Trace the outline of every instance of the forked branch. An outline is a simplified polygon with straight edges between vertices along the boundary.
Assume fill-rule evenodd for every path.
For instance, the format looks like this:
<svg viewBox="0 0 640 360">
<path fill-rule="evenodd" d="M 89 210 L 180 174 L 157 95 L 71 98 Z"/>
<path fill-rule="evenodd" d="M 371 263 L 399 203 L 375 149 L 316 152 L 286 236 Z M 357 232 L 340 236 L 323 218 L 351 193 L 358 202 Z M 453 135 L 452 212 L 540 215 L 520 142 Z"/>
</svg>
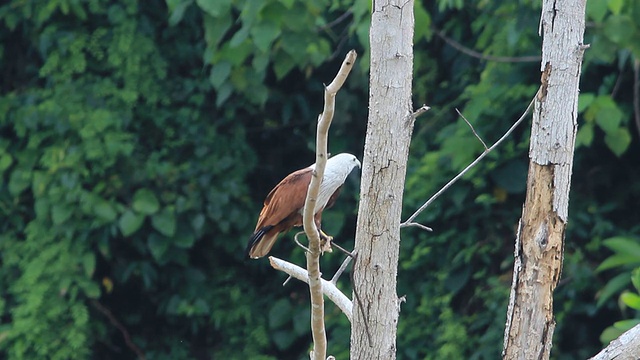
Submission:
<svg viewBox="0 0 640 360">
<path fill-rule="evenodd" d="M 423 211 L 436 199 L 470 170 L 472 168 L 476 165 L 489 153 L 501 144 L 513 131 L 526 117 L 532 109 L 535 100 L 532 100 L 522 115 L 505 133 L 502 137 L 495 142 L 492 146 L 487 148 L 484 142 L 480 138 L 471 125 L 463 116 L 463 118 L 469 125 L 476 136 L 481 141 L 485 148 L 485 150 L 471 163 L 453 178 L 429 199 L 405 221 L 400 226 L 401 228 L 414 226 L 429 230 L 431 229 L 414 221 L 417 216 Z"/>
<path fill-rule="evenodd" d="M 346 315 L 350 322 L 352 318 L 352 303 L 347 296 L 340 291 L 333 282 L 321 278 L 323 293 Z M 308 284 L 309 282 L 309 278 L 307 270 L 294 264 L 288 262 L 284 260 L 271 256 L 269 258 L 271 266 L 275 269 L 283 272 L 295 278 Z"/>
</svg>

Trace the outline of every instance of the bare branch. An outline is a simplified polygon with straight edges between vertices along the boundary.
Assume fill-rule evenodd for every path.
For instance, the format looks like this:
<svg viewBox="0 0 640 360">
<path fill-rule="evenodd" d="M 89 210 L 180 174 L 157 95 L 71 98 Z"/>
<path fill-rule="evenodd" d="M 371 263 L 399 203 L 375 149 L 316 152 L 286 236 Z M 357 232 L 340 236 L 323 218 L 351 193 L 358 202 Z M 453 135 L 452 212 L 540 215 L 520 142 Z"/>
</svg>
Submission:
<svg viewBox="0 0 640 360">
<path fill-rule="evenodd" d="M 414 119 L 421 115 L 427 111 L 431 109 L 429 106 L 423 104 L 423 105 L 412 113 L 412 116 Z"/>
<path fill-rule="evenodd" d="M 453 178 L 429 199 L 405 221 L 401 223 L 401 227 L 415 226 L 417 225 L 410 225 L 413 224 L 416 217 L 423 211 L 436 199 L 470 170 L 472 168 L 478 163 L 489 153 L 502 143 L 513 131 L 526 117 L 530 111 L 534 103 L 534 100 L 532 100 L 522 115 L 507 131 L 507 132 L 490 147 L 488 148 L 481 154 L 470 164 Z"/>
<path fill-rule="evenodd" d="M 324 108 L 318 119 L 316 151 L 316 164 L 306 197 L 303 213 L 303 227 L 309 241 L 309 250 L 306 254 L 311 304 L 311 323 L 312 335 L 314 344 L 312 354 L 313 360 L 325 360 L 327 344 L 324 322 L 324 299 L 322 295 L 322 286 L 319 259 L 321 252 L 320 235 L 314 220 L 316 203 L 328 156 L 327 152 L 328 132 L 332 121 L 335 108 L 335 96 L 343 85 L 352 68 L 357 56 L 355 50 L 351 50 L 346 56 L 336 76 L 330 84 L 325 87 L 324 102 Z"/>
<path fill-rule="evenodd" d="M 298 237 L 306 232 L 302 231 L 297 233 L 294 236 L 294 240 L 298 246 L 305 250 L 305 254 L 306 253 L 310 252 L 309 248 L 305 247 L 299 240 Z"/>
<path fill-rule="evenodd" d="M 126 344 L 128 348 L 132 350 L 140 360 L 146 360 L 146 357 L 140 348 L 133 342 L 129 333 L 125 326 L 117 319 L 109 309 L 96 300 L 91 300 L 91 304 L 99 311 L 107 317 L 111 323 L 113 325 L 120 331 Z"/>
<path fill-rule="evenodd" d="M 418 227 L 426 231 L 432 232 L 433 230 L 433 229 L 422 224 L 415 222 L 405 222 L 400 225 L 401 228 L 415 226 L 413 227 Z"/>
<path fill-rule="evenodd" d="M 351 10 L 348 10 L 332 21 L 316 29 L 316 32 L 320 32 L 331 28 L 339 24 L 348 18 L 353 14 Z"/>
<path fill-rule="evenodd" d="M 620 337 L 610 342 L 608 346 L 589 360 L 634 360 L 640 358 L 640 324 L 623 333 Z"/>
<path fill-rule="evenodd" d="M 322 291 L 344 314 L 351 322 L 352 316 L 352 303 L 332 282 L 322 279 L 321 278 L 322 287 Z M 276 257 L 270 256 L 269 259 L 271 266 L 275 269 L 283 272 L 287 274 L 291 277 L 295 278 L 308 284 L 309 282 L 308 272 L 303 268 Z"/>
<path fill-rule="evenodd" d="M 346 269 L 352 258 L 352 256 L 356 256 L 356 252 L 354 251 L 351 255 L 347 256 L 341 265 L 332 278 L 330 282 L 336 285 L 338 279 Z"/>
<path fill-rule="evenodd" d="M 640 59 L 636 59 L 634 62 L 634 72 L 633 95 L 633 100 L 634 116 L 638 132 L 640 133 Z"/>
<path fill-rule="evenodd" d="M 471 129 L 473 133 L 476 137 L 482 144 L 485 150 L 488 150 L 488 148 L 486 144 L 478 134 L 472 125 L 458 109 L 457 108 L 455 109 L 458 114 L 467 124 Z"/>
<path fill-rule="evenodd" d="M 512 57 L 498 56 L 486 55 L 474 50 L 468 48 L 448 37 L 440 30 L 434 29 L 434 33 L 452 47 L 461 52 L 469 56 L 483 60 L 490 61 L 499 62 L 514 63 L 537 62 L 541 60 L 541 56 L 530 56 Z"/>
</svg>

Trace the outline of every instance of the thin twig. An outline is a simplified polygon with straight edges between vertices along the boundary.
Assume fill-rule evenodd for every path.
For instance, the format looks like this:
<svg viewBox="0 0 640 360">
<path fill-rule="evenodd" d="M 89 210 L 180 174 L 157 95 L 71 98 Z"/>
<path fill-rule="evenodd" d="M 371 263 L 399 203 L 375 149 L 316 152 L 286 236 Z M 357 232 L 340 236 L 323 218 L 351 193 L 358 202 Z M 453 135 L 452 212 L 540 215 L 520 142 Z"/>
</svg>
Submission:
<svg viewBox="0 0 640 360">
<path fill-rule="evenodd" d="M 352 257 L 353 258 L 355 256 L 353 252 L 350 252 L 339 245 L 335 242 L 332 242 L 330 243 L 342 252 L 348 256 Z"/>
<path fill-rule="evenodd" d="M 91 300 L 91 304 L 99 311 L 107 317 L 111 323 L 113 325 L 120 331 L 124 339 L 126 345 L 136 354 L 138 358 L 142 360 L 146 360 L 145 356 L 141 349 L 135 344 L 134 344 L 128 331 L 125 327 L 113 314 L 109 309 L 96 300 Z"/>
<path fill-rule="evenodd" d="M 346 269 L 352 258 L 356 256 L 357 252 L 355 251 L 350 254 L 352 255 L 347 256 L 343 262 L 330 281 L 335 285 L 337 284 L 337 281 L 342 274 Z"/>
<path fill-rule="evenodd" d="M 399 227 L 417 226 L 415 225 L 409 225 L 414 223 L 415 218 L 436 199 L 463 176 L 489 153 L 503 142 L 513 131 L 527 116 L 533 106 L 535 97 L 531 101 L 522 115 L 507 131 L 502 137 L 495 142 L 492 146 L 488 148 L 463 170 L 454 177 L 429 199 L 405 221 Z"/>
<path fill-rule="evenodd" d="M 541 61 L 541 56 L 530 56 L 512 57 L 498 56 L 486 55 L 466 47 L 452 39 L 446 36 L 441 30 L 433 29 L 435 34 L 439 37 L 443 39 L 449 45 L 459 51 L 469 56 L 483 60 L 490 61 L 499 62 L 514 63 L 537 62 Z"/>
<path fill-rule="evenodd" d="M 299 241 L 298 236 L 299 236 L 306 233 L 303 231 L 299 232 L 294 235 L 294 240 L 298 246 L 305 250 L 305 254 L 306 253 L 310 252 L 309 248 L 306 247 Z"/>
<path fill-rule="evenodd" d="M 478 134 L 472 125 L 458 109 L 457 108 L 455 109 L 458 114 L 467 124 L 471 129 L 473 133 L 476 137 L 482 144 L 485 150 L 488 150 L 488 148 L 486 144 L 483 140 Z"/>
<path fill-rule="evenodd" d="M 353 14 L 351 10 L 349 10 L 344 13 L 332 21 L 316 29 L 316 32 L 320 32 L 333 27 L 337 25 L 346 19 Z"/>
<path fill-rule="evenodd" d="M 433 229 L 422 224 L 415 222 L 404 222 L 406 223 L 402 223 L 400 227 L 409 227 L 413 226 L 418 227 L 426 231 L 432 232 L 433 230 Z"/>
<path fill-rule="evenodd" d="M 633 94 L 633 98 L 634 116 L 638 132 L 640 133 L 640 59 L 636 59 L 634 62 L 634 77 Z"/>
</svg>

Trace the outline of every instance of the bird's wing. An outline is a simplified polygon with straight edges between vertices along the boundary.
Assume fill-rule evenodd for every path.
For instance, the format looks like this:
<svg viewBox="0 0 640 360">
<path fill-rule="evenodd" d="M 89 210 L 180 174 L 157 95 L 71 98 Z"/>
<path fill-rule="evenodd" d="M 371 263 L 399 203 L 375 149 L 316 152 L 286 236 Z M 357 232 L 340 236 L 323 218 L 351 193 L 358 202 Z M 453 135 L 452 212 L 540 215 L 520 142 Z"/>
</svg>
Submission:
<svg viewBox="0 0 640 360">
<path fill-rule="evenodd" d="M 256 230 L 266 226 L 275 226 L 293 214 L 300 211 L 303 208 L 309 183 L 311 179 L 312 169 L 306 168 L 294 172 L 286 177 L 269 193 L 264 202 L 264 206 L 261 212 L 257 223 Z"/>
</svg>

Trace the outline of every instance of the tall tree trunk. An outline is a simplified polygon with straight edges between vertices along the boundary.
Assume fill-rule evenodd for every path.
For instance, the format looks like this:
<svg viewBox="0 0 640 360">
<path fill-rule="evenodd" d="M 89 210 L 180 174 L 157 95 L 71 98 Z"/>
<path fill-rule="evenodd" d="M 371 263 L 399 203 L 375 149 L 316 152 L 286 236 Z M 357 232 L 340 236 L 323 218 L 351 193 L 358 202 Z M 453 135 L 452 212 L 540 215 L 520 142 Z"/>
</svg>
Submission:
<svg viewBox="0 0 640 360">
<path fill-rule="evenodd" d="M 582 42 L 584 33 L 586 0 L 543 0 L 541 28 L 543 38 L 542 55 L 542 84 L 536 99 L 531 134 L 529 171 L 527 185 L 527 193 L 516 241 L 514 272 L 505 331 L 503 359 L 549 359 L 555 323 L 553 312 L 553 292 L 560 277 L 563 259 L 564 237 L 568 216 L 568 204 L 577 122 L 577 109 L 581 64 L 585 47 Z"/>
<path fill-rule="evenodd" d="M 407 160 L 414 119 L 412 112 L 411 93 L 413 58 L 412 42 L 414 25 L 413 0 L 374 0 L 372 20 L 370 32 L 371 53 L 369 115 L 364 153 L 361 186 L 361 197 L 358 218 L 355 247 L 358 255 L 354 271 L 354 287 L 362 302 L 354 301 L 351 341 L 351 359 L 396 359 L 396 335 L 400 306 L 396 291 L 396 280 L 400 239 L 400 221 Z"/>
</svg>

